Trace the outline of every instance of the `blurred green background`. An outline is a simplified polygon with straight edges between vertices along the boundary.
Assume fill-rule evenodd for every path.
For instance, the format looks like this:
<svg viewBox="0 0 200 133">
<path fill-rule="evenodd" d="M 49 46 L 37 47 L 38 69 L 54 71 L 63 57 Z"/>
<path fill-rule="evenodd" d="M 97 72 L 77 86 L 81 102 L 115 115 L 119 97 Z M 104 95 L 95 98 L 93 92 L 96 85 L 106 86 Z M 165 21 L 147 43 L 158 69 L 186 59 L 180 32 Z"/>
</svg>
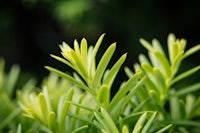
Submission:
<svg viewBox="0 0 200 133">
<path fill-rule="evenodd" d="M 59 55 L 60 51 L 58 45 L 63 41 L 65 41 L 72 46 L 75 37 L 79 42 L 83 36 L 88 40 L 89 45 L 94 45 L 98 38 L 103 33 L 107 33 L 101 47 L 103 52 L 112 42 L 117 42 L 117 52 L 114 61 L 124 53 L 128 51 L 128 58 L 124 65 L 131 67 L 135 61 L 137 63 L 138 54 L 146 51 L 139 43 L 138 39 L 142 37 L 150 41 L 154 38 L 158 38 L 162 44 L 166 47 L 166 40 L 169 33 L 175 33 L 176 36 L 180 38 L 186 38 L 188 43 L 186 48 L 189 48 L 199 43 L 200 43 L 199 33 L 200 29 L 200 2 L 197 0 L 183 1 L 165 0 L 161 1 L 157 0 L 0 0 L 0 57 L 4 58 L 8 68 L 14 63 L 20 64 L 23 73 L 28 73 L 28 75 L 32 75 L 40 80 L 45 75 L 49 72 L 43 68 L 44 65 L 50 65 L 68 72 L 68 69 L 62 64 L 56 61 L 49 56 L 49 54 L 54 54 Z M 187 60 L 186 59 L 185 67 L 190 67 L 199 64 L 199 53 L 197 53 Z M 124 77 L 123 70 L 119 73 Z"/>
</svg>

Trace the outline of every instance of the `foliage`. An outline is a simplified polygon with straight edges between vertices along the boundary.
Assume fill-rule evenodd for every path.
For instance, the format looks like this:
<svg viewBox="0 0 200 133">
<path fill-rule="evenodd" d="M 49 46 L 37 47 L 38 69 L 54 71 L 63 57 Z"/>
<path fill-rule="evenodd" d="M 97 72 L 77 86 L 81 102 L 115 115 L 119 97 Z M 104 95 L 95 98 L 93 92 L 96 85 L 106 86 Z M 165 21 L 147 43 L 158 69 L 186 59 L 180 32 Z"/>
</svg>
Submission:
<svg viewBox="0 0 200 133">
<path fill-rule="evenodd" d="M 0 106 L 1 104 L 0 113 L 0 123 L 1 121 L 0 128 L 0 132 L 6 132 L 11 131 L 9 132 L 14 132 L 18 130 L 20 130 L 22 124 L 24 129 L 23 131 L 30 132 L 34 131 L 34 130 L 37 126 L 34 124 L 35 122 L 28 119 L 22 115 L 22 110 L 17 103 L 17 100 L 15 96 L 15 90 L 17 82 L 19 77 L 20 71 L 20 69 L 18 65 L 13 65 L 10 70 L 8 74 L 5 73 L 5 63 L 3 59 L 0 59 Z M 35 84 L 35 82 L 32 78 L 30 81 L 26 83 L 23 87 L 24 91 L 26 89 L 32 88 Z"/>
<path fill-rule="evenodd" d="M 200 125 L 199 121 L 200 113 L 199 114 L 200 108 L 200 96 L 196 97 L 190 94 L 191 92 L 196 91 L 200 89 L 200 82 L 181 88 L 177 88 L 175 83 L 179 82 L 183 79 L 198 71 L 200 69 L 200 65 L 185 71 L 186 72 L 178 73 L 179 69 L 183 60 L 192 54 L 200 50 L 200 45 L 195 46 L 186 51 L 185 49 L 186 45 L 186 39 L 176 39 L 174 35 L 170 34 L 168 37 L 168 58 L 166 54 L 158 40 L 154 39 L 152 40 L 152 44 L 143 39 L 140 39 L 141 44 L 148 50 L 148 54 L 149 58 L 142 54 L 139 55 L 140 64 L 135 64 L 134 66 L 135 72 L 141 72 L 147 76 L 147 78 L 144 86 L 144 90 L 139 90 L 137 94 L 137 103 L 142 103 L 145 99 L 149 98 L 150 102 L 143 106 L 143 109 L 153 110 L 157 110 L 161 118 L 157 119 L 163 123 L 170 123 L 174 124 L 174 128 L 172 132 L 176 131 L 181 132 L 194 132 L 191 127 L 199 129 Z M 131 69 L 126 68 L 127 75 L 132 75 Z M 168 109 L 165 108 L 168 103 L 169 105 Z M 187 129 L 188 125 L 190 128 Z"/>
<path fill-rule="evenodd" d="M 0 128 L 2 132 L 10 130 L 17 131 L 17 133 L 31 131 L 55 133 L 68 132 L 88 132 L 119 133 L 140 133 L 155 132 L 159 133 L 166 132 L 179 132 L 183 133 L 191 131 L 195 133 L 200 129 L 199 119 L 200 113 L 200 97 L 194 96 L 192 92 L 197 91 L 200 87 L 199 82 L 181 89 L 176 88 L 176 83 L 198 71 L 200 66 L 195 67 L 182 73 L 178 71 L 183 59 L 200 50 L 200 45 L 197 45 L 189 50 L 185 51 L 186 43 L 184 39 L 176 39 L 174 35 L 170 34 L 168 38 L 168 49 L 169 57 L 167 57 L 160 43 L 155 38 L 151 44 L 143 39 L 140 40 L 141 44 L 148 50 L 149 58 L 142 54 L 138 56 L 140 63 L 134 65 L 135 72 L 128 68 L 124 68 L 128 77 L 127 81 L 122 82 L 115 95 L 111 98 L 111 92 L 115 79 L 126 58 L 127 54 L 123 54 L 112 66 L 110 63 L 116 48 L 116 42 L 110 45 L 97 62 L 97 55 L 103 40 L 104 34 L 97 41 L 95 46 L 88 46 L 87 42 L 85 38 L 81 39 L 80 46 L 77 40 L 74 41 L 74 49 L 64 42 L 60 46 L 62 56 L 50 55 L 55 59 L 65 64 L 74 70 L 72 74 L 64 72 L 49 66 L 44 67 L 51 72 L 43 81 L 41 85 L 41 89 L 37 89 L 31 79 L 22 89 L 17 91 L 16 99 L 13 99 L 10 93 L 14 93 L 13 88 L 10 92 L 10 82 L 16 80 L 8 80 L 9 85 L 2 89 L 2 96 L 5 92 L 8 99 L 12 101 L 8 105 L 13 105 L 14 107 L 4 113 L 10 113 L 14 110 L 19 109 L 19 112 L 6 123 L 4 127 Z M 27 119 L 31 118 L 32 122 L 28 126 L 20 119 Z M 8 83 L 3 80 L 6 77 L 2 74 L 0 79 L 0 83 Z M 15 76 L 19 72 L 15 69 L 15 73 L 8 77 L 16 79 Z M 10 128 L 8 123 L 14 123 L 14 128 Z M 3 74 L 3 67 L 4 63 L 2 63 L 1 71 Z M 23 109 L 24 115 L 20 114 Z M 19 120 L 13 118 L 17 116 Z M 2 116 L 1 119 L 7 119 Z M 3 116 L 11 116 L 7 114 Z M 5 109 L 9 109 L 7 106 Z"/>
</svg>

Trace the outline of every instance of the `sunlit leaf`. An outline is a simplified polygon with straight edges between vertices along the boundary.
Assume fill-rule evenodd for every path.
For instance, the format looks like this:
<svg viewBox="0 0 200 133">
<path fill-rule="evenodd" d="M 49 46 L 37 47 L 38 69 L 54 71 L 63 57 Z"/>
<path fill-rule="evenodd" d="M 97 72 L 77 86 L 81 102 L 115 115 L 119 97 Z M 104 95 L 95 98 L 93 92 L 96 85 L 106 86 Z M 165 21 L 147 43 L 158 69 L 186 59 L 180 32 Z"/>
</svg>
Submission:
<svg viewBox="0 0 200 133">
<path fill-rule="evenodd" d="M 114 44 L 111 45 L 106 51 L 102 57 L 97 67 L 97 68 L 94 78 L 93 83 L 94 87 L 98 87 L 100 84 L 100 82 L 107 66 L 110 61 L 111 58 L 115 50 L 116 46 L 115 42 Z"/>
<path fill-rule="evenodd" d="M 88 53 L 87 48 L 88 48 L 86 39 L 84 37 L 81 42 L 81 46 L 80 44 L 81 50 L 81 60 L 84 65 L 84 66 L 87 71 L 88 63 L 88 55 L 87 57 Z"/>
<path fill-rule="evenodd" d="M 172 85 L 178 81 L 185 78 L 198 71 L 199 69 L 200 71 L 200 65 L 198 66 L 197 66 L 180 74 L 172 80 L 170 85 Z"/>
<path fill-rule="evenodd" d="M 171 33 L 170 35 L 169 33 L 167 40 L 168 50 L 170 62 L 173 62 L 173 45 L 176 39 L 175 35 Z"/>
<path fill-rule="evenodd" d="M 108 106 L 110 98 L 110 91 L 107 85 L 102 85 L 100 89 L 99 90 L 97 97 L 97 98 L 101 105 L 106 107 L 107 106 Z"/>
<path fill-rule="evenodd" d="M 52 130 L 50 131 L 56 132 L 58 127 L 57 120 L 56 121 L 56 116 L 55 112 L 50 112 L 49 116 L 48 117 L 48 127 Z"/>
<path fill-rule="evenodd" d="M 126 55 L 128 54 L 125 54 L 121 56 L 121 57 L 114 65 L 109 71 L 105 78 L 103 82 L 103 84 L 107 84 L 109 88 L 111 87 L 114 80 L 121 66 L 124 62 L 126 58 Z"/>
<path fill-rule="evenodd" d="M 118 133 L 119 132 L 117 128 L 112 119 L 108 113 L 104 108 L 101 108 L 101 112 L 106 124 L 107 124 L 110 129 L 111 133 Z"/>
<path fill-rule="evenodd" d="M 112 100 L 109 107 L 109 111 L 111 111 L 118 103 L 123 96 L 124 98 L 124 96 L 133 86 L 134 85 L 136 84 L 139 79 L 141 75 L 138 73 L 135 74 L 121 87 L 115 95 Z"/>
<path fill-rule="evenodd" d="M 81 88 L 91 93 L 93 93 L 93 91 L 92 91 L 86 86 L 82 83 L 78 81 L 72 77 L 63 72 L 51 67 L 47 66 L 45 66 L 45 68 L 54 73 L 63 78 L 68 80 L 76 85 Z"/>
<path fill-rule="evenodd" d="M 184 57 L 182 58 L 186 58 L 192 54 L 200 50 L 200 44 L 199 44 L 197 45 L 196 45 L 185 52 Z"/>
<path fill-rule="evenodd" d="M 165 53 L 160 43 L 157 39 L 153 39 L 152 41 L 152 45 L 155 50 L 157 50 L 164 55 L 165 55 Z"/>
<path fill-rule="evenodd" d="M 142 45 L 149 51 L 150 51 L 154 50 L 150 43 L 147 41 L 143 39 L 141 39 L 139 40 Z"/>
<path fill-rule="evenodd" d="M 94 48 L 91 58 L 90 67 L 89 66 L 90 70 L 90 77 L 93 77 L 93 72 L 92 69 L 93 71 L 93 66 L 95 63 L 95 61 L 96 55 L 100 46 L 105 35 L 106 34 L 102 34 L 99 38 Z"/>
<path fill-rule="evenodd" d="M 164 55 L 157 51 L 154 51 L 154 54 L 158 61 L 159 61 L 159 65 L 161 66 L 162 70 L 161 70 L 164 74 L 166 77 L 166 78 L 171 76 L 171 72 L 168 60 L 167 59 Z"/>
</svg>

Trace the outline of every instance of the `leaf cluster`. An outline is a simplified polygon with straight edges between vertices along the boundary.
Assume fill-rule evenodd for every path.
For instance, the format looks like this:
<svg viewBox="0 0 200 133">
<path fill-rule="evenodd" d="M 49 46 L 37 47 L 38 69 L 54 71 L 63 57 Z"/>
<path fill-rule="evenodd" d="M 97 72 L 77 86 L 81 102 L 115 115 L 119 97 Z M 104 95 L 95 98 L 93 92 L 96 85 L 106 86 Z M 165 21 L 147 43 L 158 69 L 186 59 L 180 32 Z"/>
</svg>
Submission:
<svg viewBox="0 0 200 133">
<path fill-rule="evenodd" d="M 25 115 L 24 119 L 29 119 L 33 120 L 28 129 L 25 123 L 17 121 L 15 130 L 19 133 L 33 129 L 33 131 L 55 133 L 70 132 L 74 133 L 79 132 L 127 133 L 151 133 L 174 132 L 187 133 L 192 132 L 197 133 L 200 129 L 200 97 L 193 95 L 193 92 L 200 89 L 200 82 L 181 88 L 177 88 L 176 83 L 181 82 L 182 79 L 186 78 L 199 71 L 200 65 L 180 73 L 179 71 L 183 60 L 192 54 L 200 50 L 200 44 L 186 50 L 186 39 L 177 39 L 172 33 L 168 37 L 168 55 L 157 39 L 153 39 L 152 43 L 140 38 L 141 45 L 148 50 L 148 56 L 141 54 L 139 56 L 139 63 L 134 64 L 133 70 L 125 66 L 125 72 L 128 76 L 128 80 L 121 83 L 115 95 L 111 98 L 111 90 L 117 88 L 113 88 L 114 81 L 126 58 L 127 54 L 123 54 L 113 65 L 110 64 L 116 48 L 116 43 L 111 44 L 103 54 L 98 62 L 95 60 L 105 35 L 104 33 L 97 41 L 95 46 L 88 46 L 86 39 L 84 37 L 79 44 L 77 40 L 74 41 L 74 48 L 71 48 L 67 43 L 63 42 L 60 46 L 62 57 L 55 55 L 50 55 L 55 59 L 65 64 L 75 71 L 72 73 L 67 73 L 49 66 L 45 66 L 51 73 L 43 81 L 41 85 L 41 90 L 36 91 L 34 84 L 30 80 L 21 90 L 17 90 L 16 103 L 6 104 L 12 107 L 5 107 L 10 110 L 4 113 L 11 112 L 10 116 L 9 114 L 4 115 L 10 117 L 14 115 L 12 119 L 18 115 L 22 118 L 21 108 Z M 18 68 L 12 68 L 15 69 L 8 77 L 13 78 L 6 81 L 2 80 L 6 78 L 2 73 L 0 76 L 0 83 L 5 83 L 0 86 L 1 95 L 7 96 L 2 102 L 6 99 L 12 99 L 13 87 L 15 76 L 19 73 Z M 0 117 L 6 121 L 0 129 L 1 130 L 5 128 L 9 118 Z M 1 70 L 3 73 L 3 63 L 1 63 Z M 5 91 L 1 88 L 7 88 Z"/>
</svg>

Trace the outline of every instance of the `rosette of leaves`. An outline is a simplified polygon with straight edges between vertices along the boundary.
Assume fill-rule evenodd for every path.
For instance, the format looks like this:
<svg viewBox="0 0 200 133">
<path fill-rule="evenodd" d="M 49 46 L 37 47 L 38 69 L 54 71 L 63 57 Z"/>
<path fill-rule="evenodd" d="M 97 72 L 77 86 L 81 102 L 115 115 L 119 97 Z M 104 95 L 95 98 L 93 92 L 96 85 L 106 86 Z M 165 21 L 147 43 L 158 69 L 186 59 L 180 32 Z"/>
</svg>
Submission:
<svg viewBox="0 0 200 133">
<path fill-rule="evenodd" d="M 143 103 L 148 99 L 150 99 L 150 102 L 148 102 L 143 106 L 143 110 L 157 110 L 161 120 L 165 123 L 171 123 L 175 125 L 171 132 L 177 131 L 185 133 L 188 132 L 196 132 L 200 130 L 199 118 L 200 114 L 200 97 L 196 97 L 189 93 L 191 93 L 200 89 L 200 82 L 184 87 L 180 89 L 176 87 L 176 83 L 189 76 L 199 71 L 200 67 L 199 65 L 186 71 L 182 73 L 178 72 L 181 66 L 182 61 L 189 56 L 194 53 L 200 50 L 200 45 L 196 45 L 188 50 L 185 50 L 186 44 L 186 39 L 176 39 L 173 34 L 169 34 L 168 39 L 168 56 L 167 56 L 162 46 L 157 39 L 153 39 L 151 43 L 143 39 L 140 39 L 141 44 L 148 50 L 148 59 L 144 54 L 140 54 L 139 57 L 140 64 L 135 64 L 134 66 L 135 72 L 141 72 L 147 76 L 146 80 L 144 84 L 144 89 L 140 89 L 137 93 L 134 103 Z M 126 73 L 130 76 L 133 74 L 130 69 L 126 68 Z M 166 107 L 166 104 L 169 104 L 168 110 Z"/>
<path fill-rule="evenodd" d="M 150 129 L 154 131 L 163 132 L 168 129 L 172 125 L 167 125 L 162 129 L 155 129 L 151 126 L 156 118 L 156 113 L 151 111 L 149 112 L 147 111 L 137 112 L 138 108 L 136 107 L 130 106 L 130 102 L 133 97 L 139 89 L 141 89 L 145 81 L 146 76 L 139 72 L 132 75 L 128 80 L 123 82 L 119 88 L 118 92 L 117 92 L 112 99 L 110 96 L 112 85 L 115 79 L 117 74 L 120 69 L 126 58 L 126 54 L 122 55 L 114 65 L 109 69 L 107 67 L 113 55 L 116 48 L 116 44 L 114 43 L 110 45 L 103 55 L 98 63 L 96 63 L 96 56 L 103 39 L 104 33 L 98 40 L 95 46 L 88 46 L 86 39 L 83 38 L 79 46 L 78 42 L 75 39 L 74 44 L 74 49 L 64 42 L 60 46 L 62 52 L 61 53 L 64 58 L 58 56 L 50 55 L 57 60 L 65 64 L 70 67 L 75 71 L 72 75 L 48 66 L 45 67 L 52 72 L 67 80 L 74 85 L 79 87 L 75 89 L 82 89 L 84 93 L 91 95 L 93 98 L 94 104 L 88 105 L 82 104 L 72 101 L 68 102 L 73 105 L 86 110 L 92 112 L 92 116 L 89 118 L 94 118 L 89 121 L 81 117 L 82 116 L 77 117 L 72 112 L 71 116 L 80 120 L 86 121 L 89 125 L 87 132 L 92 132 L 97 131 L 96 129 L 101 132 L 115 133 L 119 132 L 128 133 L 130 129 L 134 133 L 142 132 L 146 132 L 150 131 Z M 89 128 L 90 127 L 96 127 L 94 128 Z M 90 108 L 95 106 L 95 108 Z M 142 104 L 138 107 L 142 106 Z"/>
</svg>

